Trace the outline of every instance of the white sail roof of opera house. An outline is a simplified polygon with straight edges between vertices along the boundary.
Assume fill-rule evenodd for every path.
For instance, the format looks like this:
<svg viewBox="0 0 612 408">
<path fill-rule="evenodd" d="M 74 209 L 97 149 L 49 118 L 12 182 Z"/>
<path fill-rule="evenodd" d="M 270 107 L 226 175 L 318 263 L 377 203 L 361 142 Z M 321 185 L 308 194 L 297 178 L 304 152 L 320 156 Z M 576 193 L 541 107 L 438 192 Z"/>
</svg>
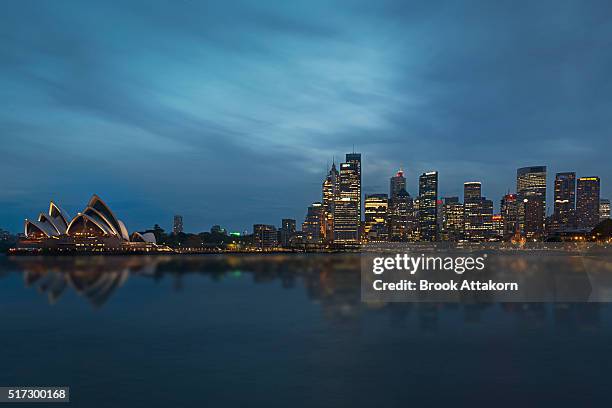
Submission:
<svg viewBox="0 0 612 408">
<path fill-rule="evenodd" d="M 84 210 L 79 213 L 73 218 L 53 201 L 50 202 L 48 213 L 40 213 L 37 220 L 25 220 L 24 230 L 26 237 L 53 237 L 63 235 L 71 236 L 75 234 L 90 233 L 95 235 L 112 236 L 126 241 L 130 241 L 130 236 L 124 223 L 116 217 L 114 213 L 110 208 L 98 195 L 94 194 L 89 201 Z M 151 233 L 140 234 L 135 232 L 132 236 L 132 241 L 139 242 L 155 243 L 155 236 Z"/>
</svg>

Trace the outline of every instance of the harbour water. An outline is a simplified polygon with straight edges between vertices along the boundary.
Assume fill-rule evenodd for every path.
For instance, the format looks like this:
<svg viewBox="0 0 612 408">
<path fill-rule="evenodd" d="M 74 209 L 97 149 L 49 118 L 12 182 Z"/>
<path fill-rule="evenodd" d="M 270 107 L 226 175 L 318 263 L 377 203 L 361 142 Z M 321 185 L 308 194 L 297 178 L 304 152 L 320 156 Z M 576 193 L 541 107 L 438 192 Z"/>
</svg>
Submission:
<svg viewBox="0 0 612 408">
<path fill-rule="evenodd" d="M 323 407 L 422 406 L 517 406 L 577 406 L 602 405 L 609 401 L 610 368 L 612 364 L 612 310 L 607 303 L 444 303 L 362 303 L 360 291 L 359 254 L 325 254 L 317 255 L 225 255 L 105 257 L 0 257 L 0 385 L 71 386 L 72 407 L 176 407 L 209 406 Z"/>
</svg>

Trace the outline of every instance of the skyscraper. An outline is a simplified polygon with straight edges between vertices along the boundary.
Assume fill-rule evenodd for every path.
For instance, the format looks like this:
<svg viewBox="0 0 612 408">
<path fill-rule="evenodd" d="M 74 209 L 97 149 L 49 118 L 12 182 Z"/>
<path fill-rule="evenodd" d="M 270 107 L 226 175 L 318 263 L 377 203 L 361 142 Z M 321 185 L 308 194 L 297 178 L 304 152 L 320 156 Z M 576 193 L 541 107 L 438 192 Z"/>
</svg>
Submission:
<svg viewBox="0 0 612 408">
<path fill-rule="evenodd" d="M 492 202 L 481 196 L 481 182 L 466 182 L 464 185 L 464 227 L 463 231 L 465 239 L 472 242 L 480 242 L 491 238 L 494 234 L 494 230 L 492 221 L 493 209 Z"/>
<path fill-rule="evenodd" d="M 546 211 L 546 166 L 531 166 L 517 169 L 517 185 L 518 213 L 518 222 L 520 231 L 526 238 L 531 239 L 541 238 L 543 234 Z"/>
<path fill-rule="evenodd" d="M 360 223 L 362 219 L 362 171 L 361 154 L 353 152 L 354 153 L 346 153 L 346 162 L 354 165 L 355 172 L 352 176 L 350 183 L 350 189 L 353 195 L 357 197 L 358 209 L 358 215 Z"/>
<path fill-rule="evenodd" d="M 323 207 L 322 203 L 318 202 L 314 202 L 308 208 L 304 223 L 302 225 L 302 229 L 304 240 L 308 242 L 320 242 L 323 237 L 323 231 L 324 227 L 323 223 L 324 217 Z"/>
<path fill-rule="evenodd" d="M 556 173 L 554 188 L 554 209 L 552 221 L 554 225 L 552 229 L 554 231 L 562 231 L 571 228 L 573 221 L 575 206 L 576 174 L 573 172 Z"/>
<path fill-rule="evenodd" d="M 419 208 L 418 217 L 420 237 L 423 241 L 437 241 L 437 206 L 438 184 L 438 172 L 436 171 L 422 173 L 419 179 Z"/>
<path fill-rule="evenodd" d="M 460 202 L 458 197 L 445 197 L 443 206 L 444 206 L 442 229 L 442 240 L 455 242 L 460 240 L 463 238 L 464 210 L 463 206 Z"/>
<path fill-rule="evenodd" d="M 506 240 L 510 239 L 516 232 L 518 228 L 518 202 L 517 195 L 508 193 L 509 194 L 504 195 L 501 201 L 500 208 L 501 215 L 503 220 L 503 238 Z"/>
<path fill-rule="evenodd" d="M 296 219 L 282 219 L 281 225 L 281 229 L 279 231 L 279 241 L 282 247 L 289 247 L 292 239 L 296 232 Z"/>
<path fill-rule="evenodd" d="M 576 221 L 578 229 L 586 230 L 590 230 L 598 224 L 600 216 L 600 181 L 599 177 L 581 177 L 577 180 L 576 203 Z"/>
<path fill-rule="evenodd" d="M 390 190 L 389 197 L 391 202 L 395 200 L 398 194 L 402 191 L 406 191 L 406 178 L 404 177 L 404 173 L 400 168 L 396 174 L 396 175 L 390 178 Z"/>
<path fill-rule="evenodd" d="M 344 244 L 354 244 L 359 242 L 359 232 L 361 220 L 361 155 L 358 153 L 351 153 L 346 155 L 347 163 L 341 163 L 339 175 L 339 194 L 334 206 L 334 242 Z"/>
<path fill-rule="evenodd" d="M 368 194 L 365 199 L 365 219 L 364 232 L 366 236 L 365 238 L 370 242 L 382 242 L 388 240 L 388 198 L 387 194 Z"/>
<path fill-rule="evenodd" d="M 481 194 L 481 182 L 465 182 L 464 185 L 464 202 L 468 200 L 476 199 L 480 199 L 482 195 Z"/>
<path fill-rule="evenodd" d="M 610 219 L 610 200 L 608 199 L 600 199 L 600 207 L 599 205 L 600 211 L 600 221 L 603 221 L 607 219 Z"/>
<path fill-rule="evenodd" d="M 409 193 L 405 189 L 398 192 L 393 201 L 389 202 L 389 230 L 390 240 L 395 241 L 409 241 L 416 240 L 417 227 L 414 215 L 413 201 Z"/>
<path fill-rule="evenodd" d="M 336 201 L 339 199 L 339 175 L 334 162 L 327 175 L 323 183 L 322 188 L 323 219 L 324 224 L 323 229 L 323 238 L 327 241 L 333 241 L 334 219 L 334 209 Z"/>
<path fill-rule="evenodd" d="M 183 217 L 180 215 L 176 215 L 174 216 L 173 225 L 173 234 L 175 234 L 175 235 L 183 232 Z"/>
</svg>

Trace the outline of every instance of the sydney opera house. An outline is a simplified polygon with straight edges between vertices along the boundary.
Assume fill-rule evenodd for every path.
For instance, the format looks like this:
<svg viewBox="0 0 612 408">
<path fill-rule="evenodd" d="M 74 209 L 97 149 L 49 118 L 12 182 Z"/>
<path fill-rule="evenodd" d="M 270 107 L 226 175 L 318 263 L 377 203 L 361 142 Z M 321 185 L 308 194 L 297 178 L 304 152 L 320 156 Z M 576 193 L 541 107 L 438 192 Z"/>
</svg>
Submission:
<svg viewBox="0 0 612 408">
<path fill-rule="evenodd" d="M 170 250 L 168 248 L 157 244 L 153 233 L 142 233 L 135 232 L 130 235 L 123 222 L 117 218 L 111 209 L 97 195 L 93 195 L 85 209 L 73 218 L 53 201 L 51 202 L 47 213 L 40 213 L 36 220 L 26 219 L 24 226 L 25 239 L 22 240 L 17 248 L 17 252 L 108 252 L 118 253 L 123 252 L 153 252 Z"/>
</svg>

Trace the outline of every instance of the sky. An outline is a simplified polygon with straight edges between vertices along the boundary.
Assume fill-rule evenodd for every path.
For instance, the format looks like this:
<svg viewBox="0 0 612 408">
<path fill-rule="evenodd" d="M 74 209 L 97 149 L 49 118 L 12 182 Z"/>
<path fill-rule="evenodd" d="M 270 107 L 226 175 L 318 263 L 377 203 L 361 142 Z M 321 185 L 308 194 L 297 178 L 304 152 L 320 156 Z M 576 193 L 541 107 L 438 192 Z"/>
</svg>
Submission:
<svg viewBox="0 0 612 408">
<path fill-rule="evenodd" d="M 361 1 L 209 1 L 171 0 L 83 2 L 10 0 L 3 3 L 0 34 L 0 228 L 20 232 L 25 218 L 34 218 L 54 200 L 72 215 L 83 209 L 92 193 L 100 195 L 131 231 L 147 229 L 156 223 L 170 230 L 174 213 L 183 215 L 187 232 L 200 232 L 217 223 L 233 231 L 251 230 L 253 223 L 280 224 L 280 218 L 303 220 L 308 204 L 321 199 L 321 183 L 332 160 L 342 161 L 346 152 L 363 153 L 363 193 L 389 192 L 389 178 L 402 166 L 411 196 L 416 196 L 419 173 L 439 170 L 440 196 L 462 196 L 463 181 L 482 181 L 483 194 L 497 203 L 505 192 L 514 190 L 517 167 L 547 164 L 550 204 L 554 172 L 576 171 L 578 176 L 601 176 L 602 198 L 612 198 L 612 5 L 607 1 Z"/>
</svg>

